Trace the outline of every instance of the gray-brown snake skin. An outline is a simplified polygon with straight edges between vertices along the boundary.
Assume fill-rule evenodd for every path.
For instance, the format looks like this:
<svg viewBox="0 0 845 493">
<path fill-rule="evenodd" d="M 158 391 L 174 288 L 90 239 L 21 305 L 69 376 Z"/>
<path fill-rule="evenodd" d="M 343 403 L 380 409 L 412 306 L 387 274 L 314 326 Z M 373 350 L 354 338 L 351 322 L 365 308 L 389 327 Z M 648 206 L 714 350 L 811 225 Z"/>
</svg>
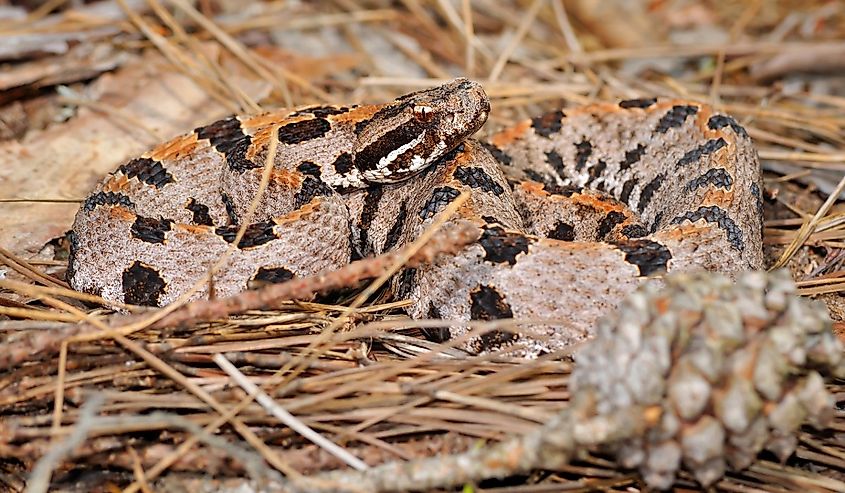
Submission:
<svg viewBox="0 0 845 493">
<path fill-rule="evenodd" d="M 229 117 L 167 142 L 118 168 L 99 185 L 80 208 L 72 230 L 68 280 L 74 288 L 122 303 L 167 305 L 200 279 L 233 240 L 240 220 L 258 188 L 273 126 L 277 124 L 279 144 L 271 179 L 256 215 L 227 265 L 213 278 L 216 297 L 242 292 L 253 280 L 278 282 L 341 266 L 355 259 L 401 247 L 416 238 L 436 214 L 465 190 L 472 195 L 449 222 L 470 221 L 484 230 L 479 240 L 461 253 L 420 269 L 402 271 L 393 282 L 397 297 L 411 298 L 410 316 L 461 321 L 509 318 L 555 320 L 552 324 L 521 325 L 518 332 L 494 331 L 471 339 L 466 348 L 477 352 L 503 349 L 529 357 L 588 338 L 597 318 L 610 310 L 642 281 L 668 271 L 704 269 L 729 273 L 761 268 L 762 197 L 758 160 L 747 133 L 730 116 L 715 114 L 707 106 L 687 101 L 632 100 L 551 112 L 500 132 L 485 142 L 469 139 L 486 120 L 490 103 L 479 84 L 460 78 L 442 86 L 409 94 L 383 105 L 310 107 L 245 117 Z M 432 335 L 441 340 L 464 333 L 465 327 L 456 326 Z M 209 296 L 205 287 L 196 297 Z"/>
</svg>

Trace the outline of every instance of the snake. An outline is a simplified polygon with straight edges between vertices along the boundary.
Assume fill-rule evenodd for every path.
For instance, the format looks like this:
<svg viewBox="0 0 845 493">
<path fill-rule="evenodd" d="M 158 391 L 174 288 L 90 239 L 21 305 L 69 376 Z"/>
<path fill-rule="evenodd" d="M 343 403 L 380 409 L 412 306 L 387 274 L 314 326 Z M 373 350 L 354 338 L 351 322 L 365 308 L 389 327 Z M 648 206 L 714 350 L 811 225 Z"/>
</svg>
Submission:
<svg viewBox="0 0 845 493">
<path fill-rule="evenodd" d="M 762 267 L 762 183 L 757 154 L 748 133 L 734 118 L 695 101 L 657 98 L 633 99 L 554 110 L 489 134 L 487 139 L 474 138 L 490 114 L 491 102 L 480 83 L 462 78 L 404 95 L 389 103 L 366 105 L 315 105 L 251 115 L 232 115 L 172 139 L 127 162 L 105 177 L 82 203 L 71 230 L 67 280 L 74 289 L 122 304 L 166 306 L 199 282 L 236 239 L 245 217 L 250 219 L 228 262 L 193 298 L 226 297 L 261 285 L 314 275 L 411 244 L 458 196 L 469 195 L 442 227 L 470 224 L 478 230 L 477 239 L 454 255 L 440 256 L 432 263 L 398 271 L 391 283 L 394 298 L 410 300 L 406 310 L 413 319 L 442 319 L 444 328 L 425 331 L 427 337 L 439 343 L 460 337 L 462 347 L 472 353 L 504 351 L 527 358 L 563 349 L 593 336 L 596 321 L 644 282 L 658 282 L 666 272 L 705 270 L 733 275 Z M 490 322 L 494 328 L 470 334 L 473 322 Z M 252 215 L 248 209 L 259 191 L 263 192 Z M 512 329 L 500 320 L 525 320 Z"/>
</svg>

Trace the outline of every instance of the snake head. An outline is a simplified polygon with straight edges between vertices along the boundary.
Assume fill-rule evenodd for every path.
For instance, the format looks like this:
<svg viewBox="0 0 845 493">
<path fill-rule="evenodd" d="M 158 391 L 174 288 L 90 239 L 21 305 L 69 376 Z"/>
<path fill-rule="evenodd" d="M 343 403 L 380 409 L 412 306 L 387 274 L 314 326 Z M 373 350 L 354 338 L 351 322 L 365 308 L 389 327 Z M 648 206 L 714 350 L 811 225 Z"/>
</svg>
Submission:
<svg viewBox="0 0 845 493">
<path fill-rule="evenodd" d="M 364 181 L 372 183 L 394 183 L 405 179 L 425 169 L 477 131 L 485 122 L 490 109 L 489 99 L 479 83 L 459 78 L 440 86 L 407 94 L 383 106 L 370 118 L 356 129 L 357 141 L 354 156 L 354 164 Z"/>
</svg>

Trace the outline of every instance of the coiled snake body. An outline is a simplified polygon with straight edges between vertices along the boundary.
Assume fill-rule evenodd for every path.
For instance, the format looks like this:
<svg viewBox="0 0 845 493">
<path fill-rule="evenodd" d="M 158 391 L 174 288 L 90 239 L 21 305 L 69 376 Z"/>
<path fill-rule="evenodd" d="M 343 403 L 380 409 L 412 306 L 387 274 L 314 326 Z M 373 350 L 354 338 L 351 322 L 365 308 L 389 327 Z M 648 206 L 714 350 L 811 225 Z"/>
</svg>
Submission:
<svg viewBox="0 0 845 493">
<path fill-rule="evenodd" d="M 551 112 L 495 134 L 486 142 L 469 139 L 486 120 L 490 104 L 481 86 L 463 78 L 438 87 L 413 93 L 383 105 L 310 107 L 246 117 L 229 117 L 167 142 L 119 167 L 100 184 L 81 206 L 73 226 L 68 278 L 73 288 L 124 303 L 165 306 L 201 278 L 232 241 L 258 187 L 274 127 L 278 128 L 278 147 L 270 180 L 257 211 L 227 266 L 214 276 L 215 296 L 228 296 L 248 288 L 251 281 L 279 282 L 342 266 L 352 260 L 403 246 L 417 237 L 437 213 L 466 190 L 472 195 L 449 222 L 469 221 L 481 228 L 480 239 L 457 255 L 439 259 L 434 265 L 402 271 L 393 282 L 396 296 L 411 299 L 410 316 L 453 320 L 548 319 L 555 323 L 520 326 L 519 332 L 493 331 L 471 339 L 466 347 L 476 352 L 509 348 L 528 356 L 562 347 L 589 336 L 595 321 L 646 278 L 669 271 L 702 269 L 730 273 L 761 267 L 762 196 L 757 156 L 744 129 L 728 116 L 716 114 L 701 104 L 684 101 L 633 100 Z M 432 335 L 440 340 L 463 333 L 467 329 L 459 326 Z"/>
</svg>

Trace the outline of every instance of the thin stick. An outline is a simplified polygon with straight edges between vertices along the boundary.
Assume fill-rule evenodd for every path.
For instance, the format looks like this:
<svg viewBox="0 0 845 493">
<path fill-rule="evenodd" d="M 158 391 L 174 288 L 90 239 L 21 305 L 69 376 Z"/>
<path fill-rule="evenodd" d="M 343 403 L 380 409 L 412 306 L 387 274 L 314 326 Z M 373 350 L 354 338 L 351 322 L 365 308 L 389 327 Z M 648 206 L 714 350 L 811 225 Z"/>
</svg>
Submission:
<svg viewBox="0 0 845 493">
<path fill-rule="evenodd" d="M 827 213 L 837 200 L 839 196 L 845 188 L 845 177 L 844 175 L 832 193 L 828 197 L 812 218 L 801 227 L 791 243 L 787 247 L 775 263 L 770 267 L 770 271 L 783 267 L 792 257 L 815 230 L 818 224 Z"/>
<path fill-rule="evenodd" d="M 12 291 L 34 297 L 47 296 L 58 296 L 97 304 L 121 309 L 129 311 L 138 311 L 138 306 L 106 300 L 99 296 L 72 290 L 68 288 L 36 285 L 8 279 L 0 279 L 0 287 Z"/>
<path fill-rule="evenodd" d="M 66 375 L 67 363 L 68 345 L 67 341 L 63 341 L 59 353 L 58 368 L 58 372 L 54 396 L 54 400 L 53 421 L 51 430 L 55 435 L 61 427 L 64 398 L 64 390 Z"/>
<path fill-rule="evenodd" d="M 26 493 L 47 493 L 53 470 L 57 467 L 63 458 L 70 453 L 85 440 L 89 429 L 94 423 L 94 418 L 105 400 L 102 394 L 93 394 L 82 407 L 77 424 L 72 433 L 61 443 L 53 447 L 37 462 L 27 483 Z"/>
<path fill-rule="evenodd" d="M 247 94 L 238 86 L 234 84 L 218 63 L 206 55 L 201 45 L 197 42 L 195 37 L 189 35 L 183 28 L 162 5 L 158 0 L 147 0 L 147 3 L 160 19 L 171 29 L 175 36 L 188 46 L 195 56 L 199 57 L 211 71 L 213 75 L 218 80 L 211 79 L 215 82 L 219 81 L 219 85 L 240 101 L 240 105 L 243 110 L 250 112 L 257 112 L 261 111 L 261 107 Z"/>
<path fill-rule="evenodd" d="M 569 19 L 562 0 L 552 0 L 552 5 L 556 20 L 569 49 L 572 53 L 583 53 L 583 47 L 578 39 Z"/>
<path fill-rule="evenodd" d="M 220 91 L 225 92 L 225 88 L 221 87 L 217 81 L 202 74 L 194 60 L 186 56 L 170 44 L 168 40 L 151 28 L 147 22 L 127 5 L 125 0 L 116 0 L 132 23 L 159 51 L 175 68 L 205 89 L 206 93 L 231 112 L 236 112 L 238 108 Z M 192 70 L 199 73 L 195 75 Z"/>
<path fill-rule="evenodd" d="M 342 448 L 327 439 L 306 425 L 278 404 L 266 393 L 261 390 L 220 353 L 213 355 L 214 362 L 224 371 L 258 403 L 284 424 L 290 428 L 355 469 L 361 471 L 368 469 L 368 465 Z"/>
<path fill-rule="evenodd" d="M 32 309 L 4 306 L 0 305 L 0 315 L 4 315 L 17 318 L 59 322 L 77 322 L 78 318 L 68 314 L 38 309 Z M 11 349 L 9 341 L 6 341 L 4 351 L 8 353 Z M 21 347 L 20 350 L 27 351 L 26 347 Z M 21 361 L 13 361 L 11 364 L 19 363 Z M 5 365 L 0 364 L 0 368 Z"/>
<path fill-rule="evenodd" d="M 132 446 L 127 447 L 127 451 L 131 457 L 132 461 L 132 468 L 135 479 L 141 486 L 142 493 L 152 493 L 146 478 L 141 460 L 134 448 Z"/>
<path fill-rule="evenodd" d="M 0 247 L 0 261 L 17 272 L 35 282 L 49 286 L 64 288 L 70 288 L 66 283 L 41 272 L 33 267 L 25 260 L 17 256 L 4 248 Z"/>
<path fill-rule="evenodd" d="M 183 0 L 169 0 L 171 4 L 175 6 L 193 20 L 210 33 L 237 58 L 248 67 L 271 84 L 278 88 L 287 107 L 293 107 L 294 103 L 285 80 L 288 74 L 279 69 L 277 76 L 267 70 L 263 64 L 237 40 L 221 29 L 213 22 L 191 5 Z"/>
<path fill-rule="evenodd" d="M 800 161 L 826 163 L 833 163 L 838 165 L 836 169 L 845 170 L 845 153 L 822 153 L 785 151 L 769 149 L 760 149 L 759 154 L 761 159 L 784 161 Z"/>
<path fill-rule="evenodd" d="M 568 462 L 574 452 L 584 445 L 602 443 L 635 435 L 645 428 L 646 423 L 653 423 L 660 417 L 661 411 L 659 407 L 646 408 L 632 407 L 631 409 L 600 420 L 596 427 L 592 427 L 589 421 L 583 423 L 577 422 L 578 411 L 571 408 L 563 409 L 544 424 L 528 434 L 512 438 L 489 447 L 475 448 L 465 453 L 408 461 L 396 461 L 379 465 L 364 471 L 337 471 L 317 475 L 316 479 L 360 486 L 369 491 L 388 491 L 427 490 L 452 487 L 489 478 L 500 478 L 537 468 L 556 469 Z M 320 491 L 315 486 L 309 491 Z"/>
<path fill-rule="evenodd" d="M 499 77 L 509 59 L 524 37 L 534 20 L 545 0 L 534 0 L 528 11 L 523 17 L 516 32 L 512 37 L 509 42 L 496 61 L 488 77 L 489 81 L 496 81 Z"/>
<path fill-rule="evenodd" d="M 464 35 L 467 41 L 465 44 L 465 59 L 466 57 L 465 68 L 466 74 L 471 77 L 475 72 L 475 66 L 476 64 L 474 42 L 475 38 L 472 14 L 472 8 L 470 0 L 462 0 L 462 13 L 464 28 Z"/>
</svg>

